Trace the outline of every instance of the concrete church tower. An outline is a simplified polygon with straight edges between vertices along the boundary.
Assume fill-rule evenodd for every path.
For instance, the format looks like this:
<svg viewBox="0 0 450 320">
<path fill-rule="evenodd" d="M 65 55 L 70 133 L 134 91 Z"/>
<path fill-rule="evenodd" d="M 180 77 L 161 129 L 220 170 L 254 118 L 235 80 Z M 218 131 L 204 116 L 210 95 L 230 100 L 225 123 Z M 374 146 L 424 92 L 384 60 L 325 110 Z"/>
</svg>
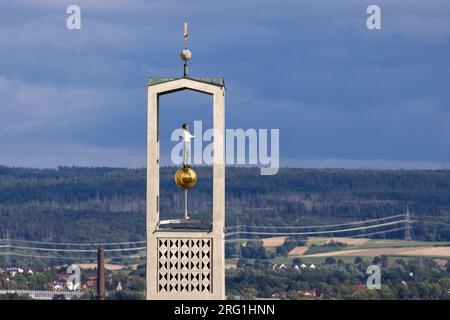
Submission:
<svg viewBox="0 0 450 320">
<path fill-rule="evenodd" d="M 184 64 L 184 77 L 174 78 L 151 77 L 148 82 L 147 148 L 147 214 L 146 218 L 147 240 L 147 299 L 151 300 L 166 299 L 220 299 L 225 299 L 225 281 L 224 232 L 225 198 L 224 97 L 224 78 L 192 78 L 187 75 L 187 62 L 191 57 L 191 53 L 187 48 L 187 24 L 185 24 L 185 47 L 181 54 Z M 159 201 L 159 174 L 160 170 L 159 151 L 159 97 L 182 90 L 191 90 L 213 96 L 213 126 L 214 131 L 213 190 L 212 220 L 208 221 L 187 219 L 160 220 Z"/>
</svg>

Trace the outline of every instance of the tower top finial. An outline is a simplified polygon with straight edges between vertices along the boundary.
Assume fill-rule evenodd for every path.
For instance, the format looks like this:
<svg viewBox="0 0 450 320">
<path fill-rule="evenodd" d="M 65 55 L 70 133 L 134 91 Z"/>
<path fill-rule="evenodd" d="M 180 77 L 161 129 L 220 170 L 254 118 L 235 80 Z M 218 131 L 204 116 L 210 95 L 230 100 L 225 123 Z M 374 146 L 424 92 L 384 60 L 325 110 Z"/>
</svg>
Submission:
<svg viewBox="0 0 450 320">
<path fill-rule="evenodd" d="M 188 49 L 188 24 L 186 21 L 184 24 L 184 48 L 181 53 L 180 56 L 181 58 L 184 62 L 184 77 L 187 78 L 188 76 L 188 70 L 187 61 L 191 59 L 192 55 L 191 51 L 189 50 Z"/>
<path fill-rule="evenodd" d="M 188 24 L 186 21 L 184 24 L 184 49 L 187 49 L 188 33 Z"/>
</svg>

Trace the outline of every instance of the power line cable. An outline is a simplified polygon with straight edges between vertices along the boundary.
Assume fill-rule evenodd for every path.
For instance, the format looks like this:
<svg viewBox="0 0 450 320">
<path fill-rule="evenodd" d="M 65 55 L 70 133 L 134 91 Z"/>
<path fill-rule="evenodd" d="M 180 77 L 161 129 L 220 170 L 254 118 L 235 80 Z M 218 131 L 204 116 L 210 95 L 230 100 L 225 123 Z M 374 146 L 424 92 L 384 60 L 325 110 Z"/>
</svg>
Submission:
<svg viewBox="0 0 450 320">
<path fill-rule="evenodd" d="M 271 232 L 249 231 L 239 231 L 227 233 L 224 236 L 228 236 L 240 234 L 245 234 L 266 235 L 281 235 L 279 236 L 288 235 L 305 235 L 324 234 L 328 234 L 348 232 L 352 231 L 361 230 L 371 229 L 380 227 L 384 226 L 393 225 L 406 222 L 406 220 L 399 220 L 397 221 L 374 225 L 352 228 L 336 230 L 315 231 L 305 232 Z"/>
<path fill-rule="evenodd" d="M 20 249 L 38 251 L 59 252 L 96 252 L 99 250 L 95 249 L 58 249 L 52 248 L 30 247 L 23 246 L 9 245 L 0 245 L 0 248 L 5 248 Z M 143 250 L 147 248 L 145 247 L 137 247 L 135 248 L 124 248 L 110 249 L 106 249 L 103 251 L 108 252 L 119 252 L 132 251 Z"/>
<path fill-rule="evenodd" d="M 352 238 L 365 237 L 367 236 L 379 234 L 385 233 L 389 233 L 397 231 L 405 230 L 406 228 L 407 227 L 402 227 L 400 228 L 390 229 L 390 230 L 374 232 L 365 234 L 350 236 L 347 237 Z"/>
<path fill-rule="evenodd" d="M 406 228 L 404 227 L 400 227 L 402 228 L 397 228 L 375 232 L 362 234 L 359 235 L 347 236 L 349 238 L 353 238 L 366 236 L 385 233 L 390 233 L 396 231 L 404 230 Z M 260 241 L 268 238 L 236 238 L 234 239 L 226 239 L 225 241 L 226 243 L 230 242 L 249 241 Z"/>
<path fill-rule="evenodd" d="M 41 258 L 46 259 L 44 258 L 55 259 L 60 259 L 81 260 L 86 260 L 93 261 L 97 259 L 97 257 L 73 257 L 59 256 L 61 257 L 55 256 L 47 256 L 39 255 L 27 254 L 15 252 L 0 252 L 0 255 L 11 256 L 19 256 L 37 258 Z M 129 256 L 117 257 L 108 257 L 108 260 L 117 259 L 129 259 L 127 260 L 142 258 L 147 256 L 144 255 L 140 255 L 142 256 L 135 256 L 127 257 Z"/>
<path fill-rule="evenodd" d="M 109 246 L 126 245 L 137 244 L 146 243 L 145 239 L 141 241 L 121 242 L 98 243 L 76 243 L 58 242 L 54 242 L 34 241 L 30 240 L 12 239 L 0 239 L 0 241 L 9 242 L 33 243 L 40 244 L 59 246 Z"/>
<path fill-rule="evenodd" d="M 368 223 L 387 220 L 405 216 L 402 214 L 400 215 L 395 215 L 393 216 L 374 219 L 368 219 L 370 220 L 352 222 L 336 224 L 327 225 L 305 226 L 283 226 L 279 227 L 273 226 L 229 226 L 224 229 L 243 228 L 269 229 L 301 229 L 320 228 L 324 228 L 340 226 L 351 225 L 355 225 Z"/>
</svg>

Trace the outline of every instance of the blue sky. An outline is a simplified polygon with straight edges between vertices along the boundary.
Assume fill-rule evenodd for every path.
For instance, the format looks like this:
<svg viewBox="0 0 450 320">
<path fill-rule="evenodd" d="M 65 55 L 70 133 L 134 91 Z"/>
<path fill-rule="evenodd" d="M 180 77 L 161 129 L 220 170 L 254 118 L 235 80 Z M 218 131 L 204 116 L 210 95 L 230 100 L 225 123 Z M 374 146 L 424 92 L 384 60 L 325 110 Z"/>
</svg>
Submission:
<svg viewBox="0 0 450 320">
<path fill-rule="evenodd" d="M 450 2 L 442 0 L 378 1 L 350 0 L 282 1 L 150 1 L 130 0 L 62 1 L 52 0 L 30 1 L 18 0 L 0 3 L 0 164 L 20 166 L 49 167 L 64 165 L 141 167 L 145 165 L 146 135 L 146 81 L 149 76 L 178 76 L 183 72 L 179 53 L 182 48 L 182 24 L 189 21 L 189 46 L 194 54 L 189 67 L 191 76 L 224 76 L 226 83 L 226 128 L 279 128 L 281 165 L 312 167 L 441 168 L 450 166 Z M 169 138 L 170 129 L 188 116 L 190 121 L 210 118 L 209 98 L 189 93 L 180 93 L 167 99 L 162 123 L 164 127 L 162 139 Z M 366 28 L 366 9 L 369 4 L 378 4 L 382 11 L 382 30 L 371 31 Z M 82 14 L 82 30 L 66 29 L 66 7 L 71 4 L 80 5 Z M 169 144 L 161 152 L 168 152 Z"/>
</svg>

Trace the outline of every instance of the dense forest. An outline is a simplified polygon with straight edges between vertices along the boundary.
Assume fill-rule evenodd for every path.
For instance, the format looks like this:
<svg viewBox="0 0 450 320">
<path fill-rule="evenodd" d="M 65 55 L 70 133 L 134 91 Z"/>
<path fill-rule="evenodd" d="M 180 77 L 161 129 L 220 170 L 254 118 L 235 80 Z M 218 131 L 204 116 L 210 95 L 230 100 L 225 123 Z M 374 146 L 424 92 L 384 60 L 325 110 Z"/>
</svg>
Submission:
<svg viewBox="0 0 450 320">
<path fill-rule="evenodd" d="M 241 168 L 229 167 L 226 173 L 226 222 L 227 226 L 244 224 L 248 225 L 297 226 L 361 220 L 383 217 L 403 213 L 408 205 L 415 220 L 413 235 L 418 240 L 450 240 L 450 170 L 355 170 L 333 169 L 281 169 L 276 176 L 260 176 L 258 168 Z M 145 217 L 146 169 L 60 167 L 56 169 L 41 169 L 15 168 L 0 166 L 0 238 L 20 239 L 46 241 L 136 241 L 145 239 Z M 164 166 L 161 170 L 160 210 L 162 218 L 174 218 L 183 216 L 183 192 L 175 185 L 173 178 L 176 168 Z M 200 166 L 197 170 L 199 178 L 197 186 L 190 192 L 189 210 L 192 217 L 211 218 L 212 185 L 211 168 Z M 400 232 L 389 235 L 393 237 L 400 237 L 404 234 Z"/>
</svg>

